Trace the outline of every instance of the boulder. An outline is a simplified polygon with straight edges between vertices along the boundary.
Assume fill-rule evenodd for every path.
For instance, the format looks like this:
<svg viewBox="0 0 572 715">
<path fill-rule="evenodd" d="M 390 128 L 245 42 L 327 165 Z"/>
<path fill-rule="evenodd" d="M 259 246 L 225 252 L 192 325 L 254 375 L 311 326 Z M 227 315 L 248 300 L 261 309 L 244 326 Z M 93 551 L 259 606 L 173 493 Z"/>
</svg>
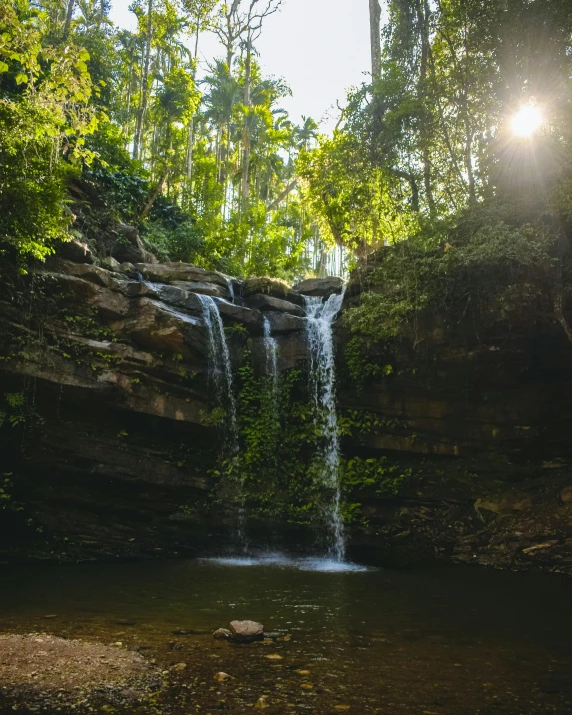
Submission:
<svg viewBox="0 0 572 715">
<path fill-rule="evenodd" d="M 226 299 L 231 299 L 231 294 L 229 288 L 226 286 L 205 281 L 174 281 L 170 284 L 186 291 Z"/>
<path fill-rule="evenodd" d="M 114 320 L 127 316 L 130 310 L 130 301 L 122 292 L 104 287 L 97 283 L 71 275 L 61 274 L 43 273 L 57 281 L 68 295 L 72 296 L 76 303 L 84 308 L 97 308 L 104 316 Z"/>
<path fill-rule="evenodd" d="M 269 311 L 265 314 L 270 323 L 272 336 L 276 335 L 294 332 L 299 332 L 304 334 L 306 330 L 306 321 L 299 317 L 284 313 L 281 313 L 273 311 Z"/>
<path fill-rule="evenodd" d="M 342 279 L 337 277 L 329 277 L 321 279 L 308 279 L 294 286 L 294 290 L 303 295 L 328 297 L 333 294 L 338 294 L 342 292 L 344 283 Z"/>
<path fill-rule="evenodd" d="M 232 621 L 230 625 L 234 640 L 240 642 L 252 642 L 258 640 L 263 640 L 264 636 L 264 629 L 262 624 L 260 623 L 249 620 L 243 621 Z"/>
<path fill-rule="evenodd" d="M 101 260 L 101 266 L 107 270 L 114 272 L 120 272 L 120 263 L 116 259 L 111 256 L 107 256 Z"/>
<path fill-rule="evenodd" d="M 225 276 L 215 271 L 209 271 L 194 265 L 174 262 L 170 262 L 163 264 L 158 264 L 136 263 L 135 268 L 145 279 L 154 282 L 172 283 L 177 282 L 201 282 L 212 283 L 226 287 L 228 290 L 228 282 Z"/>
<path fill-rule="evenodd" d="M 207 352 L 203 327 L 200 320 L 149 298 L 143 298 L 139 300 L 138 310 L 130 315 L 128 319 L 111 325 L 113 330 L 138 345 L 154 352 L 176 354 L 187 356 L 196 351 L 203 353 Z"/>
<path fill-rule="evenodd" d="M 138 232 L 135 227 L 120 223 L 116 229 L 118 238 L 113 247 L 112 252 L 112 257 L 121 263 L 127 262 L 136 263 L 146 263 L 153 264 L 158 262 L 153 254 L 145 249 Z"/>
<path fill-rule="evenodd" d="M 73 239 L 68 242 L 63 242 L 58 245 L 56 255 L 67 260 L 77 263 L 92 264 L 94 259 L 91 250 L 87 244 L 77 239 Z"/>
<path fill-rule="evenodd" d="M 262 315 L 257 309 L 250 309 L 246 307 L 233 304 L 221 299 L 215 298 L 214 299 L 218 306 L 221 316 L 232 321 L 243 323 L 246 327 L 257 328 L 262 328 Z"/>
<path fill-rule="evenodd" d="M 269 295 L 282 300 L 285 300 L 298 305 L 304 308 L 304 300 L 303 296 L 296 292 L 284 282 L 277 279 L 264 277 L 262 278 L 249 278 L 244 281 L 241 287 L 241 295 L 245 298 L 257 294 L 262 294 Z"/>
<path fill-rule="evenodd" d="M 189 293 L 181 288 L 175 286 L 158 284 L 151 286 L 144 286 L 150 290 L 154 291 L 159 300 L 172 305 L 179 306 L 184 306 L 189 297 Z"/>
<path fill-rule="evenodd" d="M 276 311 L 286 313 L 300 317 L 304 317 L 305 312 L 300 306 L 288 301 L 277 298 L 271 295 L 260 294 L 256 294 L 245 299 L 249 307 L 255 308 L 261 311 Z"/>
<path fill-rule="evenodd" d="M 572 486 L 568 486 L 570 487 L 565 487 L 560 493 L 560 499 L 563 504 L 567 504 L 572 503 Z"/>
</svg>

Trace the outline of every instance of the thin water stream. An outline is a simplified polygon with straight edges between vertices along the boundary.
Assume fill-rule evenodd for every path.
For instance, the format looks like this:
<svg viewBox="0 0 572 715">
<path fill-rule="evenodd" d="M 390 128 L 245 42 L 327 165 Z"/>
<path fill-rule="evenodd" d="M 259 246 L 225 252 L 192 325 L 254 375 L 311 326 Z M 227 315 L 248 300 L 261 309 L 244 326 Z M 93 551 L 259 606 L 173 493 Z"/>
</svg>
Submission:
<svg viewBox="0 0 572 715">
<path fill-rule="evenodd" d="M 267 316 L 264 316 L 263 321 L 265 354 L 266 360 L 266 370 L 267 376 L 271 378 L 272 388 L 274 400 L 276 403 L 279 378 L 278 365 L 278 343 L 276 338 L 272 336 L 271 328 L 271 324 Z"/>
<path fill-rule="evenodd" d="M 310 562 L 271 555 L 264 558 L 244 560 L 236 565 L 210 560 L 151 561 L 116 564 L 4 567 L 0 572 L 0 630 L 11 632 L 48 632 L 55 635 L 134 646 L 164 669 L 182 661 L 188 666 L 171 688 L 160 694 L 152 708 L 136 710 L 141 713 L 251 713 L 259 697 L 267 695 L 270 714 L 305 712 L 332 715 L 345 710 L 356 715 L 570 715 L 572 707 L 572 582 L 553 575 L 516 574 L 469 567 L 437 567 L 412 571 L 365 570 L 353 571 L 314 571 Z M 236 618 L 261 620 L 266 629 L 288 637 L 265 644 L 237 645 L 212 639 L 212 631 Z M 231 676 L 225 683 L 215 682 L 214 675 L 221 670 Z"/>
<path fill-rule="evenodd" d="M 308 341 L 310 361 L 310 395 L 313 403 L 315 424 L 323 429 L 323 441 L 321 473 L 324 486 L 333 494 L 325 508 L 325 519 L 327 530 L 327 549 L 329 556 L 340 562 L 344 561 L 345 549 L 345 538 L 343 520 L 340 510 L 341 495 L 339 481 L 340 448 L 336 407 L 335 378 L 335 362 L 333 332 L 333 323 L 341 308 L 344 297 L 343 293 L 331 295 L 325 302 L 321 297 L 305 297 Z"/>
</svg>

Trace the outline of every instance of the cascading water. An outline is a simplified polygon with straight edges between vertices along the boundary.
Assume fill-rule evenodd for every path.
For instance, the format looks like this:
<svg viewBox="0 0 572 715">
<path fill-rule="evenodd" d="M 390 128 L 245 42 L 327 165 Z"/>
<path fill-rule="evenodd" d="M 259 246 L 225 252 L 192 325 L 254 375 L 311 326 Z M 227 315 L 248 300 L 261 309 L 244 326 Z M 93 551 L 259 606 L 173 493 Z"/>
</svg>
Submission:
<svg viewBox="0 0 572 715">
<path fill-rule="evenodd" d="M 277 365 L 278 353 L 278 344 L 276 338 L 272 337 L 271 332 L 271 324 L 268 318 L 264 315 L 263 327 L 264 325 L 264 342 L 266 361 L 266 373 L 272 380 L 272 386 L 274 395 L 276 394 L 278 386 L 278 369 Z"/>
<path fill-rule="evenodd" d="M 227 285 L 230 297 L 230 301 L 233 305 L 235 302 L 235 297 L 234 286 L 233 282 L 231 278 L 227 278 Z"/>
<path fill-rule="evenodd" d="M 320 423 L 323 428 L 324 443 L 322 456 L 322 481 L 325 487 L 334 494 L 327 508 L 326 519 L 328 530 L 328 556 L 340 562 L 345 558 L 345 538 L 343 521 L 340 512 L 341 495 L 339 481 L 339 442 L 335 388 L 335 368 L 333 334 L 333 323 L 341 308 L 344 297 L 344 292 L 338 295 L 332 295 L 325 301 L 318 297 L 305 297 L 307 322 L 307 330 L 310 360 L 310 391 L 314 409 L 315 421 Z"/>
<path fill-rule="evenodd" d="M 237 416 L 236 402 L 234 397 L 232 369 L 229 350 L 224 331 L 224 327 L 217 302 L 210 296 L 197 294 L 202 306 L 203 319 L 208 330 L 210 377 L 215 389 L 216 398 L 219 405 L 226 408 L 226 422 L 227 446 L 235 466 L 239 450 Z M 248 547 L 245 531 L 245 503 L 243 491 L 243 483 L 239 473 L 236 469 L 232 469 L 236 491 L 236 496 L 238 503 L 238 513 L 236 533 L 236 538 L 245 553 Z"/>
<path fill-rule="evenodd" d="M 211 296 L 196 294 L 202 305 L 203 319 L 207 328 L 209 343 L 209 354 L 210 378 L 214 387 L 218 404 L 226 408 L 227 414 L 226 424 L 231 448 L 234 453 L 238 450 L 236 402 L 234 396 L 232 370 L 229 351 L 222 320 L 217 303 Z"/>
</svg>

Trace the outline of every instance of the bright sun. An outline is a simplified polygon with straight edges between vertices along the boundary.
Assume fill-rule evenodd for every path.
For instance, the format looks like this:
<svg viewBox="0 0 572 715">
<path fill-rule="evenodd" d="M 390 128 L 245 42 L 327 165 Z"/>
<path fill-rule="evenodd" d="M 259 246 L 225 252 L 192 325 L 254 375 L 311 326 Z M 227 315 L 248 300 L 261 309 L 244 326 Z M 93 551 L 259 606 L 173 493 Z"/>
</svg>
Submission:
<svg viewBox="0 0 572 715">
<path fill-rule="evenodd" d="M 542 123 L 542 115 L 539 108 L 536 106 L 528 104 L 529 105 L 523 105 L 513 117 L 511 123 L 512 132 L 516 137 L 523 138 L 529 138 L 538 130 Z"/>
</svg>

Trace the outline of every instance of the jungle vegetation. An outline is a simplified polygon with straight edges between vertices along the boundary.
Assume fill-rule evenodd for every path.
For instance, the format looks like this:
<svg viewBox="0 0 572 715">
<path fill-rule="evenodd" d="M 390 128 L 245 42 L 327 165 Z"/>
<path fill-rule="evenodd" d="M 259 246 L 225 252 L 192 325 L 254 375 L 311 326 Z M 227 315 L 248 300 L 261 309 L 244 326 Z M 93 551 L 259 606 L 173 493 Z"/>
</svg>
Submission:
<svg viewBox="0 0 572 715">
<path fill-rule="evenodd" d="M 538 312 L 560 323 L 572 339 L 563 310 L 566 300 L 568 243 L 572 230 L 572 8 L 567 0 L 402 0 L 370 0 L 372 66 L 369 80 L 349 91 L 334 132 L 322 135 L 312 118 L 295 125 L 279 104 L 290 91 L 285 80 L 263 76 L 256 48 L 266 22 L 288 0 L 133 0 L 139 28 L 133 33 L 112 26 L 108 0 L 8 0 L 0 6 L 0 240 L 2 255 L 20 262 L 45 259 L 60 241 L 76 236 L 105 252 L 105 238 L 120 222 L 137 226 L 148 249 L 161 260 L 184 260 L 237 275 L 267 274 L 291 279 L 322 268 L 308 258 L 332 247 L 343 247 L 352 262 L 377 254 L 387 291 L 369 294 L 351 318 L 353 328 L 376 338 L 399 330 L 403 320 L 437 302 L 463 305 L 479 296 L 481 313 Z M 215 32 L 224 50 L 203 78 L 196 74 L 200 43 L 205 32 Z"/>
</svg>

